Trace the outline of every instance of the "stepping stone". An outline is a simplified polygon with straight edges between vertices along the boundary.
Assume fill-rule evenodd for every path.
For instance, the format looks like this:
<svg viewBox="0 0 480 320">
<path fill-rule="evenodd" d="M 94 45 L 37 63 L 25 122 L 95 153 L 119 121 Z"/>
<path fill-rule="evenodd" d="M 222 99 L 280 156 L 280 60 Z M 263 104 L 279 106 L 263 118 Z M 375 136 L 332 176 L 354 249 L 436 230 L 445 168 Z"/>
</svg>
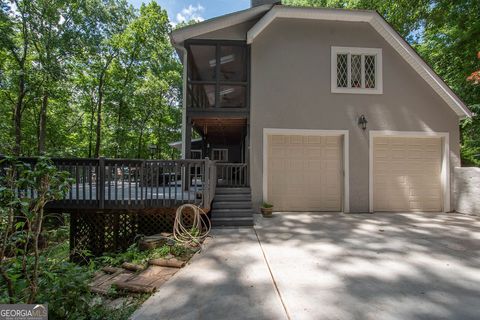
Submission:
<svg viewBox="0 0 480 320">
<path fill-rule="evenodd" d="M 108 274 L 102 271 L 98 273 L 94 279 L 89 285 L 91 292 L 105 295 L 108 294 L 112 284 L 117 281 L 121 281 L 130 278 L 133 274 L 132 272 L 119 268 L 119 271 L 112 274 Z"/>
<path fill-rule="evenodd" d="M 147 293 L 153 292 L 174 275 L 178 270 L 177 268 L 172 268 L 156 266 L 151 266 L 143 272 L 115 282 L 114 284 L 119 288 L 127 291 Z"/>
<path fill-rule="evenodd" d="M 121 265 L 122 267 L 122 268 L 127 270 L 135 272 L 140 271 L 146 270 L 144 269 L 146 268 L 142 265 L 126 262 L 125 262 Z"/>
<path fill-rule="evenodd" d="M 149 261 L 149 264 L 152 265 L 165 267 L 180 268 L 184 267 L 186 263 L 185 261 L 174 258 L 167 259 L 163 258 L 158 258 L 160 259 L 153 259 Z"/>
</svg>

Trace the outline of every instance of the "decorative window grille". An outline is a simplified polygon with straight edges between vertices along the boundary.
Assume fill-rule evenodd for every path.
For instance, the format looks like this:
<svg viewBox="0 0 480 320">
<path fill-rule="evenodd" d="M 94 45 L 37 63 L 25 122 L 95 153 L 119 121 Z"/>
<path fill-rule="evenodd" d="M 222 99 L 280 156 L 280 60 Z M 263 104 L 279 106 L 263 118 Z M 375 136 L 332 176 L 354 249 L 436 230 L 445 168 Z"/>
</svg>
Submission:
<svg viewBox="0 0 480 320">
<path fill-rule="evenodd" d="M 349 85 L 353 88 L 362 88 L 362 62 L 361 64 L 362 56 L 360 55 L 351 55 L 351 85 Z"/>
<path fill-rule="evenodd" d="M 346 54 L 338 54 L 337 57 L 337 87 L 348 87 L 348 70 L 347 72 L 348 66 L 348 55 Z"/>
<path fill-rule="evenodd" d="M 376 57 L 373 55 L 365 55 L 365 62 L 364 66 L 365 70 L 365 88 L 371 89 L 375 88 L 376 84 L 375 77 L 376 79 L 376 61 L 375 63 Z"/>
<path fill-rule="evenodd" d="M 367 93 L 380 94 L 383 92 L 382 83 L 382 53 L 381 49 L 365 48 L 356 48 L 332 47 L 332 92 L 341 93 Z"/>
</svg>

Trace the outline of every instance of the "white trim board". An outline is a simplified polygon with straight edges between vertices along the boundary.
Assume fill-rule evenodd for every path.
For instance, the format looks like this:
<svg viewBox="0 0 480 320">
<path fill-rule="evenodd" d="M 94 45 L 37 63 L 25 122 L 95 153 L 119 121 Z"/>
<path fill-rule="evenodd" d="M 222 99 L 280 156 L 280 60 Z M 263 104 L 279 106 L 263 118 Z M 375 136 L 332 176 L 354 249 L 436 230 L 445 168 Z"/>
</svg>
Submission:
<svg viewBox="0 0 480 320">
<path fill-rule="evenodd" d="M 271 10 L 262 17 L 247 33 L 247 43 L 251 44 L 255 39 L 259 35 L 277 18 L 285 18 L 306 19 L 331 21 L 364 22 L 369 23 L 404 59 L 432 88 L 456 113 L 460 118 L 471 117 L 471 112 L 465 105 L 445 83 L 389 24 L 376 11 L 355 10 L 295 7 L 281 6 L 274 6 Z"/>
<path fill-rule="evenodd" d="M 173 43 L 175 44 L 179 44 L 187 40 L 198 36 L 246 22 L 257 18 L 272 8 L 273 5 L 269 4 L 266 5 L 262 5 L 236 12 L 214 18 L 177 29 L 171 32 L 170 36 Z"/>
<path fill-rule="evenodd" d="M 334 93 L 367 94 L 383 94 L 383 73 L 382 50 L 381 48 L 344 47 L 332 46 L 331 49 L 331 92 Z M 375 88 L 371 89 L 365 88 L 351 88 L 351 66 L 350 59 L 351 55 L 362 55 L 361 62 L 362 67 L 361 81 L 363 87 L 365 82 L 364 57 L 366 55 L 375 55 Z M 348 62 L 347 71 L 348 75 L 347 83 L 348 87 L 337 87 L 337 62 L 338 54 L 348 54 Z"/>
<path fill-rule="evenodd" d="M 262 189 L 262 193 L 263 201 L 268 201 L 268 168 L 267 164 L 268 146 L 268 135 L 292 135 L 335 136 L 343 136 L 343 169 L 344 179 L 343 184 L 344 188 L 343 193 L 343 212 L 350 213 L 350 205 L 349 200 L 350 196 L 349 191 L 349 130 L 325 130 L 303 129 L 290 129 L 268 128 L 263 128 L 263 171 L 262 180 L 263 184 Z"/>
<path fill-rule="evenodd" d="M 441 183 L 443 194 L 443 212 L 450 212 L 451 195 L 450 174 L 450 156 L 449 137 L 449 133 L 441 132 L 426 132 L 404 131 L 381 131 L 371 130 L 369 133 L 369 211 L 374 213 L 373 202 L 373 139 L 376 137 L 408 137 L 429 138 L 427 137 L 441 138 L 443 143 L 442 158 Z"/>
</svg>

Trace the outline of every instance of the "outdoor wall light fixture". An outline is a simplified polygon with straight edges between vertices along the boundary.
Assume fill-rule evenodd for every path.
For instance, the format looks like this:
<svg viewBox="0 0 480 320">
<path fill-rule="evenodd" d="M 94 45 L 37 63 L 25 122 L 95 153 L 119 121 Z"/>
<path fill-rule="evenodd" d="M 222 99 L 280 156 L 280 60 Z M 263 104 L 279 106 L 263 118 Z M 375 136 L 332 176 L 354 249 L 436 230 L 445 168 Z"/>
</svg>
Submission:
<svg viewBox="0 0 480 320">
<path fill-rule="evenodd" d="M 367 120 L 365 116 L 363 115 L 361 115 L 358 120 L 358 125 L 364 130 L 366 130 L 368 121 Z"/>
</svg>

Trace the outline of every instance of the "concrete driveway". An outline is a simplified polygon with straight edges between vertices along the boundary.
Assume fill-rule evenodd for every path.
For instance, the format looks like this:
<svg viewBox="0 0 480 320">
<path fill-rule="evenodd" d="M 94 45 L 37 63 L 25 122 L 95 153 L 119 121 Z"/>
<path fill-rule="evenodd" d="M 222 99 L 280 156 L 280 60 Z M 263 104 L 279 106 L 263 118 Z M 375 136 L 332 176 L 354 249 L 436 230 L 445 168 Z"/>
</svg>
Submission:
<svg viewBox="0 0 480 320">
<path fill-rule="evenodd" d="M 163 320 L 170 319 L 179 320 L 202 319 L 206 320 L 227 319 L 231 320 L 242 319 L 286 319 L 285 312 L 274 286 L 272 278 L 255 232 L 251 227 L 243 229 L 231 229 L 213 230 L 211 239 L 207 239 L 201 253 L 192 258 L 189 265 L 182 269 L 168 281 L 133 314 L 132 319 L 139 320 Z"/>
<path fill-rule="evenodd" d="M 271 219 L 256 218 L 255 231 L 250 229 L 235 229 L 216 231 L 213 238 L 202 253 L 194 258 L 191 265 L 181 271 L 135 313 L 133 319 L 383 319 L 478 319 L 480 315 L 480 221 L 479 217 L 457 214 L 404 214 L 380 213 L 372 214 L 312 213 L 278 213 Z"/>
<path fill-rule="evenodd" d="M 307 214 L 292 213 L 277 215 L 270 220 L 259 218 L 257 230 L 269 264 L 291 319 L 480 319 L 480 220 L 476 217 L 458 214 L 434 214 L 430 213 L 408 214 L 385 213 L 367 214 Z"/>
</svg>

